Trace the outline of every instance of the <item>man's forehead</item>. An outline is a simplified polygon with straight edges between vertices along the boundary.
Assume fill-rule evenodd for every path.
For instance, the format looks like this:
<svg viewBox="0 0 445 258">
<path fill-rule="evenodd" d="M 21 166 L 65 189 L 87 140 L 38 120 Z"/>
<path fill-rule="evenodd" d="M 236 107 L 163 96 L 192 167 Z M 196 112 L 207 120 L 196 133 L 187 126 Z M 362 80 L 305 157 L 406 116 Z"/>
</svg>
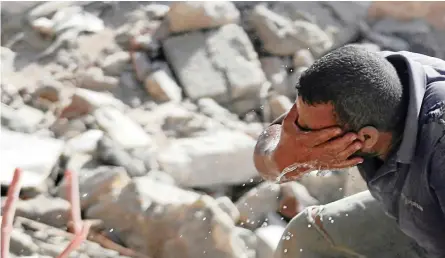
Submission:
<svg viewBox="0 0 445 258">
<path fill-rule="evenodd" d="M 319 104 L 311 105 L 307 104 L 299 97 L 296 102 L 298 111 L 298 125 L 304 128 L 314 130 L 318 130 L 338 125 L 336 116 L 332 105 L 327 103 L 328 104 Z"/>
</svg>

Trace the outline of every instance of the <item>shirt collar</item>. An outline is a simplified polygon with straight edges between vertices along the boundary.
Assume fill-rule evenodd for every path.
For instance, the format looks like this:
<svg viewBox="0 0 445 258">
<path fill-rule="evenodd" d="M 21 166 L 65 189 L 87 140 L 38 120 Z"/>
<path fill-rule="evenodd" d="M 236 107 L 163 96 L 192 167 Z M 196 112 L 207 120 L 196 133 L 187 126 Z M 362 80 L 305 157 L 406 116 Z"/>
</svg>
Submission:
<svg viewBox="0 0 445 258">
<path fill-rule="evenodd" d="M 400 163 L 410 164 L 414 155 L 417 139 L 419 116 L 423 99 L 426 89 L 426 79 L 424 70 L 421 64 L 412 60 L 400 53 L 393 53 L 385 57 L 390 60 L 394 58 L 401 59 L 407 64 L 408 77 L 408 92 L 409 98 L 404 130 L 399 148 L 395 155 L 396 155 L 396 161 Z"/>
</svg>

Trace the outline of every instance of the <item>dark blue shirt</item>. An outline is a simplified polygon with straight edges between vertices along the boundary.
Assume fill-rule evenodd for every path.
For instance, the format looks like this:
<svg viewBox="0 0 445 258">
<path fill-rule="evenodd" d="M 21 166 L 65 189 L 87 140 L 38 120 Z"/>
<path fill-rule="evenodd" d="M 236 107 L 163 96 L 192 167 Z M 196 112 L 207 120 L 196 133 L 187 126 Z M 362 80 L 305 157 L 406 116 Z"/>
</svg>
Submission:
<svg viewBox="0 0 445 258">
<path fill-rule="evenodd" d="M 394 65 L 409 96 L 409 101 L 403 137 L 398 148 L 391 153 L 385 162 L 374 159 L 366 159 L 363 164 L 358 166 L 360 173 L 366 182 L 371 193 L 382 205 L 387 214 L 396 219 L 402 231 L 414 240 L 427 251 L 429 257 L 445 257 L 445 61 L 436 58 L 404 51 L 400 52 L 384 52 L 382 54 Z"/>
</svg>

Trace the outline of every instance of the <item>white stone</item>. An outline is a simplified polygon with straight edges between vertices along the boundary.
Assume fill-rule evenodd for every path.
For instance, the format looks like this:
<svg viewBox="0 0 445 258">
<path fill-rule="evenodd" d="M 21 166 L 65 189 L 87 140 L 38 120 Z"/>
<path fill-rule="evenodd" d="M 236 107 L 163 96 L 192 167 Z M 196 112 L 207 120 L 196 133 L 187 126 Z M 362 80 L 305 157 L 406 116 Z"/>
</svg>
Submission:
<svg viewBox="0 0 445 258">
<path fill-rule="evenodd" d="M 67 141 L 66 148 L 69 152 L 91 153 L 95 151 L 97 146 L 97 142 L 103 137 L 104 133 L 102 130 L 89 130 L 85 132 L 75 137 L 74 137 Z"/>
<path fill-rule="evenodd" d="M 104 71 L 105 74 L 114 76 L 118 76 L 125 68 L 129 63 L 131 58 L 129 53 L 125 51 L 121 51 L 108 56 L 107 56 L 103 62 L 102 67 Z"/>
<path fill-rule="evenodd" d="M 93 109 L 100 107 L 107 106 L 111 106 L 117 108 L 121 110 L 124 109 L 125 105 L 123 102 L 109 94 L 100 92 L 96 92 L 91 90 L 79 88 L 77 88 L 73 97 L 77 97 L 82 99 L 84 100 L 91 105 Z"/>
<path fill-rule="evenodd" d="M 102 107 L 94 111 L 94 115 L 100 127 L 117 143 L 122 147 L 126 149 L 141 147 L 145 147 L 149 146 L 152 142 L 152 140 L 148 134 L 146 134 L 142 127 L 127 116 L 117 109 L 112 107 Z"/>
<path fill-rule="evenodd" d="M 171 32 L 177 32 L 190 31 L 208 28 L 212 28 L 231 23 L 236 23 L 239 21 L 240 15 L 234 4 L 228 1 L 191 1 L 189 2 L 176 2 L 171 5 L 167 15 L 169 22 L 169 27 Z"/>
<path fill-rule="evenodd" d="M 257 236 L 257 258 L 274 258 L 274 253 L 285 230 L 285 228 L 281 226 L 275 225 L 270 225 L 272 226 L 263 227 L 256 230 L 255 233 Z"/>
<path fill-rule="evenodd" d="M 51 171 L 58 161 L 64 146 L 64 142 L 60 140 L 49 138 L 44 138 L 32 135 L 14 132 L 1 128 L 0 132 L 1 140 L 0 148 L 1 152 L 0 157 L 1 157 L 0 168 L 1 168 L 0 179 L 2 185 L 9 185 L 13 176 L 15 168 L 21 168 L 24 173 L 21 182 L 22 187 L 33 187 L 39 185 L 50 175 Z"/>
<path fill-rule="evenodd" d="M 167 58 L 184 89 L 185 95 L 194 100 L 207 97 L 213 99 L 238 114 L 242 114 L 259 107 L 261 90 L 267 81 L 256 53 L 247 35 L 241 27 L 235 24 L 230 24 L 209 32 L 193 32 L 183 35 L 173 36 L 164 41 L 163 46 Z M 234 103 L 228 104 L 231 99 Z"/>
<path fill-rule="evenodd" d="M 271 97 L 270 96 L 269 102 L 271 113 L 271 121 L 275 120 L 277 118 L 290 110 L 293 104 L 287 96 L 280 95 L 276 95 Z"/>
<path fill-rule="evenodd" d="M 263 70 L 267 78 L 272 85 L 272 88 L 280 94 L 288 95 L 290 89 L 288 84 L 286 67 L 284 62 L 281 58 L 277 57 L 262 57 L 260 60 Z"/>
<path fill-rule="evenodd" d="M 317 25 L 304 20 L 298 20 L 294 21 L 270 10 L 265 5 L 257 5 L 251 13 L 250 18 L 251 23 L 263 43 L 265 50 L 272 54 L 282 56 L 293 55 L 297 50 L 304 49 L 309 49 L 314 56 L 318 57 L 331 48 L 333 44 L 332 40 L 329 35 L 325 32 Z"/>
<path fill-rule="evenodd" d="M 146 78 L 145 83 L 145 87 L 147 91 L 155 100 L 162 101 L 171 101 L 180 102 L 182 98 L 182 90 L 177 84 L 164 70 L 159 70 L 154 72 Z"/>
<path fill-rule="evenodd" d="M 262 223 L 261 218 L 265 216 L 269 212 L 273 212 L 278 210 L 279 206 L 280 189 L 280 185 L 268 182 L 265 182 L 251 189 L 240 198 L 239 198 L 235 204 L 238 209 L 240 213 L 240 220 L 246 223 L 254 222 L 253 226 L 256 226 Z"/>
<path fill-rule="evenodd" d="M 178 184 L 183 186 L 192 187 L 242 183 L 257 175 L 252 159 L 252 155 L 256 141 L 247 135 L 240 132 L 232 131 L 217 131 L 214 134 L 192 138 L 180 139 L 174 141 L 158 153 L 158 162 L 163 170 L 173 176 Z"/>
</svg>

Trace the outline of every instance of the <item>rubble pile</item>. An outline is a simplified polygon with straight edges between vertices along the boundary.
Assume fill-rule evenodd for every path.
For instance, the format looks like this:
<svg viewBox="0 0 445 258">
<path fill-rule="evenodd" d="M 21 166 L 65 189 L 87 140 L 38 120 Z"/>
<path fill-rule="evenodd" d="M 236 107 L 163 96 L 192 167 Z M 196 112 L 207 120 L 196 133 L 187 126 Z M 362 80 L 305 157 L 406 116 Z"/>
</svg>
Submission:
<svg viewBox="0 0 445 258">
<path fill-rule="evenodd" d="M 3 2 L 1 12 L 1 169 L 2 205 L 15 168 L 20 167 L 24 172 L 10 247 L 10 257 L 56 257 L 71 240 L 67 229 L 70 205 L 67 199 L 67 184 L 63 172 L 68 169 L 79 174 L 80 205 L 83 219 L 97 222 L 90 232 L 120 247 L 113 250 L 87 239 L 70 257 L 126 257 L 138 254 L 154 258 L 271 258 L 287 222 L 305 207 L 331 202 L 366 188 L 355 169 L 310 174 L 298 181 L 279 185 L 259 179 L 252 158 L 256 139 L 268 123 L 290 108 L 297 94 L 294 86 L 300 74 L 324 53 L 346 44 L 356 44 L 371 50 L 409 50 L 445 58 L 444 27 L 430 16 L 431 11 L 424 11 L 425 16 L 403 17 L 383 4 L 362 2 L 122 2 L 66 1 L 62 2 Z M 444 10 L 440 4 L 429 8 Z"/>
</svg>

